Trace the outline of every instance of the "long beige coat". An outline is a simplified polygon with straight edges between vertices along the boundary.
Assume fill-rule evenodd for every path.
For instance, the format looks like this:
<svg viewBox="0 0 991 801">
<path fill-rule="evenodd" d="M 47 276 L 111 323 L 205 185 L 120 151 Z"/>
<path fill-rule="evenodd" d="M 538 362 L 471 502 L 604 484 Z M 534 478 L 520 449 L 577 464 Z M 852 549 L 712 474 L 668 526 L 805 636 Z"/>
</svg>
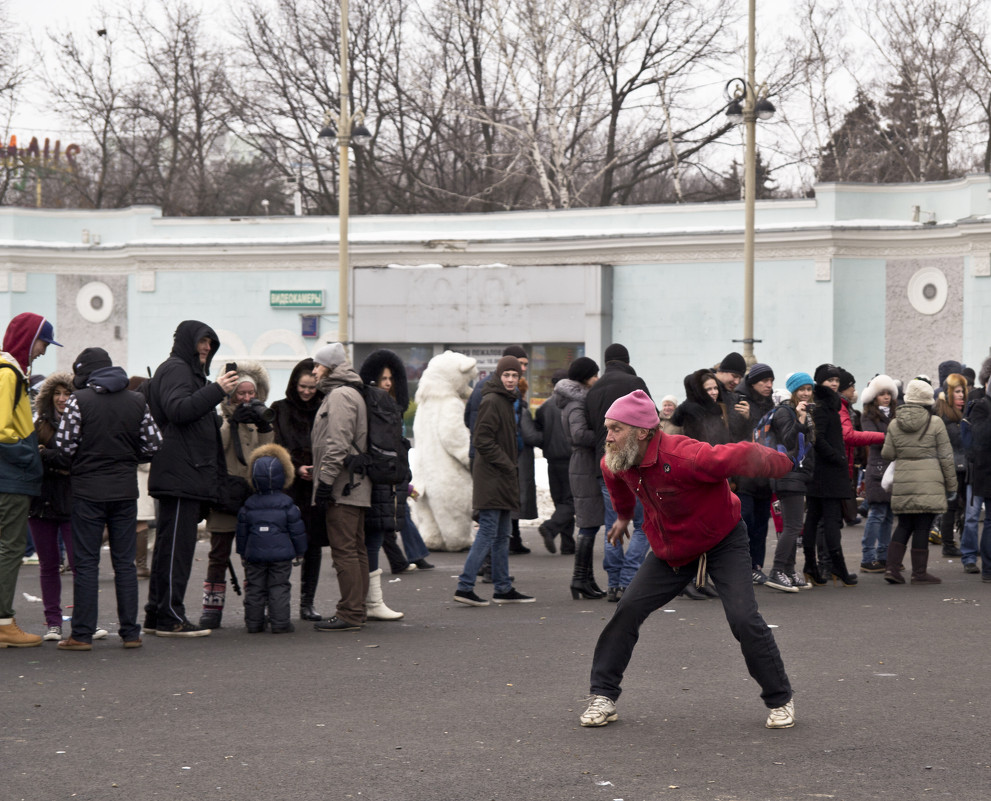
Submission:
<svg viewBox="0 0 991 801">
<path fill-rule="evenodd" d="M 361 378 L 348 363 L 338 366 L 320 381 L 319 389 L 325 396 L 315 418 L 311 436 L 314 465 L 314 503 L 318 482 L 333 485 L 333 499 L 337 504 L 367 507 L 371 506 L 371 483 L 363 474 L 354 475 L 356 484 L 346 496 L 345 489 L 351 481 L 343 463 L 348 455 L 363 453 L 367 450 L 367 412 L 364 400 L 356 386 L 362 385 Z"/>
</svg>

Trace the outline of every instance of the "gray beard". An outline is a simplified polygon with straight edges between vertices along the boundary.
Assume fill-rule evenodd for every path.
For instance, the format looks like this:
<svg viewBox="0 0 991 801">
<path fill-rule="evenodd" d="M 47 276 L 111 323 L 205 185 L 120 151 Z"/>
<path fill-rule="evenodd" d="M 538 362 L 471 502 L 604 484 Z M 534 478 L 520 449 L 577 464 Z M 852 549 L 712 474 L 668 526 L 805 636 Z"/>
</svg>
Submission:
<svg viewBox="0 0 991 801">
<path fill-rule="evenodd" d="M 639 449 L 639 440 L 631 433 L 624 447 L 620 450 L 607 450 L 605 457 L 606 466 L 613 474 L 632 469 L 638 465 L 640 460 Z"/>
</svg>

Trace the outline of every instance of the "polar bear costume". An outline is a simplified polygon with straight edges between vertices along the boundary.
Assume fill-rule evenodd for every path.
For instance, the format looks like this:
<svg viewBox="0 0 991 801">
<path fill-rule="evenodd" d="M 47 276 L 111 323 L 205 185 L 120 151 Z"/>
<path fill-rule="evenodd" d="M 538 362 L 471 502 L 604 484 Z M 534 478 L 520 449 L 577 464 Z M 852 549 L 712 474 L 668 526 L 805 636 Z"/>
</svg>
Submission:
<svg viewBox="0 0 991 801">
<path fill-rule="evenodd" d="M 472 480 L 469 465 L 469 431 L 464 422 L 464 408 L 471 391 L 470 385 L 477 375 L 476 360 L 461 353 L 446 351 L 431 359 L 420 378 L 415 398 L 417 406 L 413 429 L 415 444 L 415 484 L 420 494 L 418 501 L 411 507 L 414 520 L 427 547 L 432 550 L 459 551 L 470 547 L 473 540 L 472 505 Z"/>
</svg>

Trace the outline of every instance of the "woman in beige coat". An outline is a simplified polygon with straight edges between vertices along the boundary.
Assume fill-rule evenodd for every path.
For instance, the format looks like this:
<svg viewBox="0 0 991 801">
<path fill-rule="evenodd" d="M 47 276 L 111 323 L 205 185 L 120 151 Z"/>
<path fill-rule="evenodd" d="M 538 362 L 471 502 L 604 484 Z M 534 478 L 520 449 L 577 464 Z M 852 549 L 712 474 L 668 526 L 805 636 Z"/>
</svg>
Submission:
<svg viewBox="0 0 991 801">
<path fill-rule="evenodd" d="M 892 511 L 898 515 L 898 524 L 892 536 L 886 559 L 885 581 L 892 584 L 905 584 L 901 571 L 901 564 L 911 535 L 911 584 L 940 584 L 941 580 L 927 572 L 929 550 L 928 535 L 935 515 L 947 511 L 947 498 L 955 498 L 957 491 L 957 478 L 952 448 L 944 423 L 940 418 L 931 414 L 930 408 L 934 402 L 933 387 L 925 381 L 914 379 L 906 387 L 904 404 L 897 409 L 895 419 L 889 424 L 881 453 L 883 460 L 895 460 L 891 505 Z"/>
</svg>

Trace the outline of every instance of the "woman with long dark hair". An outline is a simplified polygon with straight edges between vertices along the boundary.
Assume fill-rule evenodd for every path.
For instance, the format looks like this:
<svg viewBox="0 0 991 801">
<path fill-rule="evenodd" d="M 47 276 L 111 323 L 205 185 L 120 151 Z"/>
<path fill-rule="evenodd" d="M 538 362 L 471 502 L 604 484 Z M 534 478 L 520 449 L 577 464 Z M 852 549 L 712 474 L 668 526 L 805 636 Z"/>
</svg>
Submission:
<svg viewBox="0 0 991 801">
<path fill-rule="evenodd" d="M 407 500 L 409 487 L 408 448 L 400 456 L 400 464 L 405 467 L 404 478 L 395 485 L 372 483 L 371 507 L 366 511 L 364 519 L 365 543 L 368 556 L 369 588 L 366 600 L 366 614 L 369 619 L 386 620 L 399 620 L 405 615 L 389 608 L 384 602 L 381 581 L 382 570 L 378 567 L 379 553 L 387 535 L 395 539 L 396 532 L 402 529 L 407 515 Z M 379 349 L 370 354 L 360 367 L 359 374 L 365 384 L 378 387 L 387 393 L 398 408 L 400 415 L 406 411 L 409 405 L 408 383 L 405 366 L 398 355 L 387 349 Z M 400 422 L 397 437 L 407 447 Z M 407 562 L 412 558 L 407 554 Z"/>
<path fill-rule="evenodd" d="M 289 451 L 295 473 L 295 480 L 289 492 L 301 513 L 307 535 L 307 549 L 303 558 L 301 574 L 300 619 L 317 622 L 323 618 L 314 608 L 314 599 L 319 577 L 322 559 L 322 549 L 328 545 L 324 514 L 312 504 L 313 488 L 313 458 L 311 442 L 312 425 L 323 399 L 323 393 L 317 389 L 318 382 L 313 375 L 314 363 L 310 357 L 296 363 L 286 387 L 285 398 L 272 404 L 271 408 L 275 413 L 273 424 L 275 435 L 274 441 Z"/>
</svg>

